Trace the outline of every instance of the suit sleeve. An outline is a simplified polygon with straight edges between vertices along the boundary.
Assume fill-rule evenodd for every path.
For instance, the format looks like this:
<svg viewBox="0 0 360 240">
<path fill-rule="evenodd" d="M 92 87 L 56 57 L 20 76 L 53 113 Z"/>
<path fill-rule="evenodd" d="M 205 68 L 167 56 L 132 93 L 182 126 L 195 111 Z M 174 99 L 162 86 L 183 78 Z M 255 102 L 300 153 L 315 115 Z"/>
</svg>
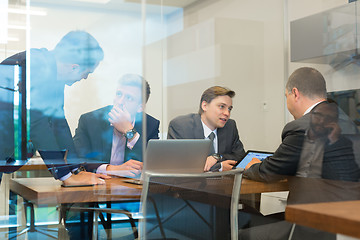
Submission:
<svg viewBox="0 0 360 240">
<path fill-rule="evenodd" d="M 182 128 L 179 123 L 178 125 L 176 121 L 172 120 L 169 124 L 168 130 L 167 139 L 183 139 L 182 133 L 184 132 L 183 128 Z"/>
<path fill-rule="evenodd" d="M 159 126 L 160 122 L 159 120 L 155 120 L 154 127 L 150 129 L 152 130 L 149 132 L 148 133 L 147 139 L 149 140 L 150 139 L 159 139 Z"/>
<path fill-rule="evenodd" d="M 146 134 L 146 138 L 147 142 L 151 139 L 159 139 L 159 127 L 160 121 L 156 119 L 152 119 L 150 123 L 148 121 L 147 123 Z M 138 148 L 141 149 L 142 149 L 142 138 L 141 134 L 142 134 L 140 131 L 140 137 L 134 145 L 133 148 L 134 150 Z"/>
<path fill-rule="evenodd" d="M 231 153 L 227 153 L 223 154 L 223 160 L 229 160 L 227 159 L 239 161 L 245 154 L 245 151 L 242 142 L 240 141 L 238 132 L 237 127 L 235 121 L 234 122 L 234 128 L 232 141 L 231 146 Z"/>
<path fill-rule="evenodd" d="M 35 148 L 39 150 L 59 150 L 66 149 L 69 151 L 68 155 L 68 159 L 75 156 L 75 152 L 73 142 L 71 135 L 70 130 L 65 119 L 51 119 L 51 121 L 46 117 L 42 115 L 38 115 L 31 113 L 33 118 L 31 120 L 31 138 Z M 44 158 L 44 162 L 54 177 L 57 179 L 61 178 L 69 173 L 72 167 L 66 165 L 64 160 L 63 166 L 53 167 L 52 161 L 45 159 Z M 57 136 L 54 135 L 57 134 Z"/>
<path fill-rule="evenodd" d="M 51 124 L 49 122 L 48 118 L 43 115 L 39 112 L 31 112 L 31 124 L 30 126 L 31 130 L 30 137 L 34 145 L 35 149 L 39 150 L 61 150 L 58 145 L 54 133 L 53 135 L 54 130 L 51 128 Z"/>
<path fill-rule="evenodd" d="M 291 175 L 291 176 L 296 174 L 297 168 L 301 153 L 304 140 L 304 131 L 288 131 L 284 130 L 283 137 L 283 141 L 275 152 L 273 156 L 268 157 L 260 163 L 252 165 L 251 167 L 244 172 L 244 176 L 250 179 L 258 181 L 268 181 L 277 180 L 279 177 L 279 175 Z"/>
<path fill-rule="evenodd" d="M 79 120 L 78 126 L 75 132 L 74 141 L 75 146 L 78 157 L 82 158 L 89 157 L 87 156 L 91 151 L 90 137 L 88 136 L 87 125 L 87 121 L 85 116 L 83 115 L 82 115 Z"/>
<path fill-rule="evenodd" d="M 81 115 L 78 125 L 77 129 L 75 130 L 75 134 L 73 138 L 76 151 L 79 158 L 92 159 L 98 159 L 99 157 L 99 153 L 95 151 L 93 151 L 90 139 L 88 127 L 88 126 L 92 125 L 89 122 L 89 117 L 85 115 Z M 89 171 L 96 171 L 98 167 L 102 165 L 104 163 L 97 163 L 93 162 L 90 164 L 85 164 L 86 170 Z"/>
</svg>

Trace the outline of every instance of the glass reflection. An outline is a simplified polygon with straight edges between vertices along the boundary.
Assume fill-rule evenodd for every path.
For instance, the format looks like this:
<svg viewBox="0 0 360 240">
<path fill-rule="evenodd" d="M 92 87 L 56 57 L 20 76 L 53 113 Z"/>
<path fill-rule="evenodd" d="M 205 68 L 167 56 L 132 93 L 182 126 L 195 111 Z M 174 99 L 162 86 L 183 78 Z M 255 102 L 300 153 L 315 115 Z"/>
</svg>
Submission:
<svg viewBox="0 0 360 240">
<path fill-rule="evenodd" d="M 310 121 L 310 126 L 306 134 L 299 163 L 298 169 L 296 175 L 302 177 L 311 177 L 350 181 L 358 181 L 360 177 L 360 171 L 358 165 L 356 164 L 353 149 L 353 142 L 343 134 L 339 121 L 339 111 L 336 103 L 322 102 L 315 107 L 311 112 Z M 349 125 L 353 122 L 348 118 Z"/>
<path fill-rule="evenodd" d="M 308 12 L 319 11 L 336 4 L 315 0 L 310 4 L 289 0 L 286 7 L 289 12 L 283 13 L 284 1 L 264 1 L 261 5 L 253 1 L 194 0 L 186 1 L 152 1 L 143 6 L 137 1 L 80 1 L 32 0 L 31 5 L 43 7 L 48 16 L 31 16 L 31 46 L 44 47 L 58 41 L 58 35 L 73 29 L 85 29 L 93 34 L 106 54 L 100 65 L 92 67 L 60 85 L 47 86 L 41 96 L 31 93 L 31 101 L 40 108 L 32 106 L 31 115 L 35 130 L 46 126 L 46 119 L 51 119 L 51 126 L 60 130 L 54 133 L 57 146 L 39 140 L 33 143 L 48 150 L 68 148 L 68 164 L 82 163 L 93 170 L 99 170 L 99 159 L 108 168 L 121 166 L 128 159 L 142 161 L 135 149 L 143 136 L 155 136 L 156 127 L 150 132 L 137 126 L 147 120 L 138 108 L 139 94 L 132 94 L 126 85 L 120 89 L 116 84 L 118 77 L 130 72 L 144 75 L 152 87 L 152 100 L 147 106 L 147 112 L 162 120 L 161 136 L 165 136 L 169 120 L 177 116 L 191 112 L 196 112 L 200 93 L 205 89 L 214 85 L 228 86 L 238 93 L 233 103 L 237 110 L 232 113 L 245 146 L 261 150 L 274 150 L 278 147 L 280 131 L 284 125 L 283 76 L 288 74 L 284 62 L 287 46 L 284 47 L 284 14 L 294 19 L 292 8 L 296 7 L 296 18 L 305 16 Z M 356 179 L 360 153 L 358 132 L 354 131 L 354 126 L 340 110 L 322 109 L 319 104 L 301 126 L 290 133 L 284 130 L 284 146 L 274 155 L 287 166 L 283 169 L 279 162 L 273 162 L 266 168 L 260 167 L 256 180 L 270 180 L 270 172 L 303 177 L 296 177 L 288 182 L 290 190 L 289 203 L 310 202 L 317 201 L 359 199 L 357 182 L 348 182 Z M 133 176 L 138 173 L 139 165 L 129 172 L 113 171 L 98 172 L 113 175 L 104 184 L 90 187 L 68 188 L 60 187 L 61 182 L 49 178 L 14 179 L 24 185 L 34 182 L 31 188 L 53 186 L 52 193 L 40 199 L 40 207 L 35 211 L 55 212 L 54 204 L 66 203 L 64 213 L 68 226 L 80 226 L 83 232 L 75 230 L 70 238 L 90 238 L 92 226 L 101 220 L 129 219 L 118 215 L 106 216 L 110 211 L 128 210 L 130 206 L 114 203 L 119 201 L 124 202 L 124 196 L 135 202 L 133 211 L 137 213 L 141 187 L 125 184 L 119 176 Z M 198 181 L 187 178 L 186 182 L 172 183 L 165 187 L 154 184 L 154 194 L 162 192 L 177 200 L 162 198 L 157 205 L 165 217 L 168 205 L 189 210 L 192 206 L 213 222 L 199 221 L 199 214 L 181 209 L 173 222 L 167 221 L 163 227 L 174 231 L 174 238 L 211 239 L 217 233 L 220 239 L 228 238 L 229 227 L 227 209 L 232 179 L 209 179 Z M 335 70 L 325 64 L 317 67 L 335 83 L 329 89 L 355 88 L 358 73 L 356 64 L 346 62 L 347 69 L 354 70 L 350 73 L 342 70 L 343 63 L 334 61 Z M 124 137 L 124 132 L 140 136 L 132 150 L 122 152 L 119 157 L 111 147 L 121 145 L 115 139 Z M 130 239 L 136 238 L 131 229 L 115 229 L 109 234 L 108 223 L 99 228 L 99 237 L 118 238 L 128 233 Z M 335 19 L 332 30 L 345 29 L 345 34 L 334 40 L 329 46 L 336 46 L 348 41 L 349 26 L 341 27 L 342 17 Z M 250 212 L 254 212 L 260 196 L 243 194 L 242 203 L 250 203 Z M 285 230 L 285 239 L 290 228 L 276 228 L 269 224 L 265 236 Z M 322 239 L 312 231 L 309 238 L 299 227 L 300 239 Z M 290 111 L 296 105 L 294 92 L 288 91 Z M 82 175 L 81 168 L 66 169 L 78 177 Z M 252 226 L 248 216 L 242 215 L 244 226 Z M 226 230 L 220 234 L 212 223 L 218 223 Z M 35 219 L 48 225 L 44 213 Z M 89 118 L 105 107 L 101 117 Z M 146 7 L 146 20 L 142 19 L 141 7 Z M 77 212 L 82 207 L 86 217 L 78 217 Z M 72 158 L 76 146 L 81 158 Z M 26 47 L 19 48 L 15 51 L 8 45 L 11 55 Z M 297 63 L 289 63 L 291 69 L 298 68 Z M 259 189 L 268 183 L 260 183 L 253 189 Z M 154 228 L 158 223 L 155 214 L 152 224 Z M 89 136 L 79 134 L 84 127 Z M 179 195 L 173 185 L 184 190 Z M 154 238 L 163 236 L 155 229 Z M 76 82 L 80 78 L 86 78 L 89 73 L 89 80 Z M 94 218 L 95 210 L 104 214 Z M 34 131 L 30 140 L 39 138 Z M 118 121 L 121 116 L 125 116 L 126 121 Z M 117 228 L 118 221 L 109 224 Z M 220 205 L 222 211 L 211 207 Z M 77 142 L 86 142 L 78 148 Z M 29 49 L 31 65 L 33 55 Z M 88 202 L 80 206 L 75 202 Z M 105 126 L 95 134 L 100 125 Z M 41 86 L 32 91 L 40 92 Z M 198 192 L 205 189 L 205 196 Z M 76 134 L 73 144 L 70 138 Z M 190 206 L 184 202 L 191 199 Z M 349 180 L 344 182 L 330 179 Z M 129 149 L 126 142 L 123 149 Z M 245 239 L 254 239 L 252 235 Z"/>
</svg>

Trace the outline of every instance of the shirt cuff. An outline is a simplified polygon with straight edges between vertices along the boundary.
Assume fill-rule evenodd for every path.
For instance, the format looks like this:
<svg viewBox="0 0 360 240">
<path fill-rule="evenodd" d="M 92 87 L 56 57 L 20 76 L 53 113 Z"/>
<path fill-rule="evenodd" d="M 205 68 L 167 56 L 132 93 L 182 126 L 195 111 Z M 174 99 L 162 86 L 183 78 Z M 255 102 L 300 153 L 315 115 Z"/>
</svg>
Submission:
<svg viewBox="0 0 360 240">
<path fill-rule="evenodd" d="M 106 169 L 109 164 L 103 164 L 99 166 L 96 171 L 97 174 L 107 174 L 107 173 Z"/>
<path fill-rule="evenodd" d="M 131 151 L 132 149 L 137 142 L 140 136 L 141 135 L 137 132 L 135 135 L 135 136 L 132 140 L 127 142 L 127 146 Z"/>
<path fill-rule="evenodd" d="M 58 179 L 61 181 L 64 181 L 68 179 L 68 178 L 72 176 L 72 173 L 70 172 L 64 176 Z"/>
</svg>

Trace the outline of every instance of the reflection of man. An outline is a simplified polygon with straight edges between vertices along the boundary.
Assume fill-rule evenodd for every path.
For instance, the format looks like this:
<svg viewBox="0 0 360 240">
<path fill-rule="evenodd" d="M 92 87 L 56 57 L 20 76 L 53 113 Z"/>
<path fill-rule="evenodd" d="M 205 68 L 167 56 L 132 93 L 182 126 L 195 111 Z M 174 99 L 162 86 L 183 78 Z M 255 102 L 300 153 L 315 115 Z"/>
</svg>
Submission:
<svg viewBox="0 0 360 240">
<path fill-rule="evenodd" d="M 296 175 L 302 177 L 324 178 L 329 179 L 352 181 L 357 181 L 360 177 L 360 171 L 355 161 L 353 150 L 353 145 L 351 141 L 341 134 L 341 130 L 338 121 L 338 116 L 339 114 L 337 105 L 334 103 L 322 102 L 313 109 L 310 114 L 310 127 L 306 134 L 302 149 L 299 165 Z"/>
<path fill-rule="evenodd" d="M 13 160 L 15 153 L 14 138 L 15 134 L 14 117 L 14 98 L 15 90 L 13 90 L 15 74 L 15 66 L 0 65 L 0 160 L 8 159 L 9 161 Z M 1 172 L 0 174 L 0 180 L 1 178 Z"/>
<path fill-rule="evenodd" d="M 230 119 L 230 113 L 233 107 L 232 102 L 235 92 L 223 87 L 215 86 L 204 91 L 201 98 L 199 112 L 198 114 L 190 114 L 177 117 L 170 122 L 168 132 L 168 139 L 211 139 L 211 135 L 213 135 L 213 153 L 207 158 L 204 171 L 225 170 L 231 170 L 236 161 L 240 160 L 245 153 L 242 142 L 239 139 L 238 131 L 234 120 Z"/>
<path fill-rule="evenodd" d="M 75 146 L 80 157 L 93 158 L 107 161 L 111 164 L 106 164 L 102 165 L 97 168 L 97 173 L 108 173 L 133 177 L 139 174 L 142 168 L 142 138 L 144 133 L 142 126 L 142 115 L 144 107 L 142 101 L 142 85 L 146 84 L 146 103 L 150 95 L 150 85 L 141 77 L 134 74 L 127 74 L 120 79 L 116 93 L 113 106 L 109 106 L 84 114 L 80 117 L 78 127 L 75 134 L 74 139 Z M 146 140 L 153 139 L 158 139 L 159 127 L 159 121 L 147 114 L 146 115 Z"/>
<path fill-rule="evenodd" d="M 93 72 L 103 58 L 103 51 L 94 37 L 88 33 L 83 31 L 72 31 L 65 35 L 59 42 L 52 51 L 45 49 L 31 49 L 29 53 L 30 59 L 30 91 L 30 137 L 36 149 L 47 150 L 60 150 L 65 149 L 69 150 L 69 156 L 74 155 L 75 151 L 69 127 L 65 118 L 64 109 L 64 91 L 65 85 L 70 86 L 77 81 L 87 78 L 89 74 Z M 91 173 L 82 173 L 75 175 L 66 181 L 77 180 L 86 183 L 101 183 L 101 181 Z M 3 63 L 8 64 L 12 64 L 17 63 L 26 69 L 26 52 L 21 52 L 5 60 Z M 60 178 L 69 173 L 69 168 L 64 167 L 57 169 L 56 177 Z"/>
<path fill-rule="evenodd" d="M 337 119 L 337 113 L 329 114 L 325 106 L 320 106 L 326 99 L 326 84 L 324 79 L 320 72 L 312 68 L 304 67 L 297 70 L 290 76 L 286 86 L 286 90 L 287 105 L 289 112 L 294 116 L 295 120 L 289 123 L 284 127 L 282 135 L 282 142 L 274 154 L 274 155 L 265 159 L 261 162 L 255 158 L 247 165 L 244 175 L 248 178 L 261 181 L 266 180 L 270 180 L 273 175 L 287 175 L 310 176 L 313 174 L 319 177 L 348 180 L 356 178 L 357 173 L 346 167 L 349 164 L 356 166 L 356 162 L 353 162 L 354 157 L 345 162 L 340 163 L 341 148 L 337 148 L 337 144 L 344 144 L 344 140 L 338 142 L 339 136 L 339 128 L 335 119 Z M 337 165 L 341 169 L 334 169 L 334 166 L 330 162 L 338 161 Z M 325 135 L 327 139 L 326 146 L 320 139 L 324 139 Z M 308 135 L 305 134 L 310 125 L 310 119 L 312 122 Z M 311 151 L 304 151 L 302 147 L 311 148 Z M 320 114 L 328 114 L 325 122 L 324 116 L 320 117 Z M 343 173 L 333 175 L 335 171 Z M 348 173 L 352 177 L 345 177 Z M 312 143 L 317 139 L 318 143 Z M 313 113 L 309 113 L 313 110 Z M 350 153 L 352 154 L 351 148 Z"/>
</svg>

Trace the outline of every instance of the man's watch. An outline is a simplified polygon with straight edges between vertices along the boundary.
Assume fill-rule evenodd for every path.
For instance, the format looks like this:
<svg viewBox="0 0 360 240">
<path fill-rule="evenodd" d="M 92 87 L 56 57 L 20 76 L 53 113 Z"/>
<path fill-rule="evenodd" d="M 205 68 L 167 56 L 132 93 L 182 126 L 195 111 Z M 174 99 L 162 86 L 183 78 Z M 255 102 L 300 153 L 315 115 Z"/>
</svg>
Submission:
<svg viewBox="0 0 360 240">
<path fill-rule="evenodd" d="M 217 153 L 215 153 L 210 156 L 214 157 L 217 161 L 221 161 L 223 157 L 223 156 Z"/>
<path fill-rule="evenodd" d="M 80 166 L 80 167 L 73 171 L 72 170 L 72 174 L 76 175 L 81 172 L 83 171 L 87 171 L 86 170 L 84 166 Z"/>
<path fill-rule="evenodd" d="M 132 129 L 128 131 L 125 133 L 125 137 L 129 140 L 133 138 L 137 132 L 135 128 L 132 128 Z"/>
</svg>

